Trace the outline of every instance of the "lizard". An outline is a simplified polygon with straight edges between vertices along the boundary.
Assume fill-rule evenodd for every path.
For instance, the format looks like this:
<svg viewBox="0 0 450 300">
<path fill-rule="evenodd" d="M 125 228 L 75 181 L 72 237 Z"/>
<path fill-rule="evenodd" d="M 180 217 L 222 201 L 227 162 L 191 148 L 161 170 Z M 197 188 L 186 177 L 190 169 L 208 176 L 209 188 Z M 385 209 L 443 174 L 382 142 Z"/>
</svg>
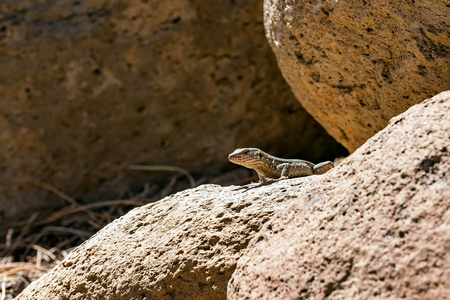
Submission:
<svg viewBox="0 0 450 300">
<path fill-rule="evenodd" d="M 284 179 L 289 178 L 323 174 L 334 167 L 334 165 L 331 161 L 327 161 L 317 164 L 312 163 L 308 161 L 297 159 L 284 159 L 273 156 L 257 148 L 241 148 L 236 150 L 228 156 L 230 162 L 255 170 L 261 183 L 269 180 L 267 179 Z"/>
</svg>

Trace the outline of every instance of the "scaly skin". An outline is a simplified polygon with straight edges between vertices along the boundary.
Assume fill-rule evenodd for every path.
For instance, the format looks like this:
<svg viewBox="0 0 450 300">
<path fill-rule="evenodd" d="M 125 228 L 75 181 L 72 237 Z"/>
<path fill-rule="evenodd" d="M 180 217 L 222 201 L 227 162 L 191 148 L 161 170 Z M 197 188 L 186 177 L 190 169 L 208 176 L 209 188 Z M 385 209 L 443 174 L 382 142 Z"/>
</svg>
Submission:
<svg viewBox="0 0 450 300">
<path fill-rule="evenodd" d="M 228 159 L 232 162 L 254 170 L 257 172 L 259 179 L 263 182 L 269 179 L 280 179 L 323 174 L 334 167 L 333 163 L 329 161 L 317 164 L 317 165 L 307 161 L 298 159 L 284 159 L 276 157 L 266 153 L 259 149 L 255 148 L 240 148 L 242 149 L 237 149 L 229 155 Z"/>
</svg>

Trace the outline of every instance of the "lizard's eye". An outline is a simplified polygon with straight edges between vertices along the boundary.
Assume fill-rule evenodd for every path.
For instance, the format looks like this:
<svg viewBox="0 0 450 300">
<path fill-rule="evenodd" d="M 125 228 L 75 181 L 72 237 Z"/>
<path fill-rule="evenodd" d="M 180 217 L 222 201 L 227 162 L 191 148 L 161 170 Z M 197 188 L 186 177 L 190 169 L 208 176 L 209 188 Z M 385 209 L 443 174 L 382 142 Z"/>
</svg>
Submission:
<svg viewBox="0 0 450 300">
<path fill-rule="evenodd" d="M 262 155 L 263 154 L 259 153 L 258 154 L 259 159 L 262 159 Z"/>
</svg>

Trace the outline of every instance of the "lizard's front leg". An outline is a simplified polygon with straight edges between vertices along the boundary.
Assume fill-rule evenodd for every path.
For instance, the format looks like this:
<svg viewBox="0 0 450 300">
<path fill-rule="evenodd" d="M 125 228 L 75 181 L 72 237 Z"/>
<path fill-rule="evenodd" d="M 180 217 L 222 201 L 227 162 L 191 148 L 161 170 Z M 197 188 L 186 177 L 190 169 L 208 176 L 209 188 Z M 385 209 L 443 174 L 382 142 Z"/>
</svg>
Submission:
<svg viewBox="0 0 450 300">
<path fill-rule="evenodd" d="M 258 176 L 259 182 L 264 182 L 266 181 L 266 177 L 263 175 L 264 174 L 255 170 L 256 171 Z"/>
</svg>

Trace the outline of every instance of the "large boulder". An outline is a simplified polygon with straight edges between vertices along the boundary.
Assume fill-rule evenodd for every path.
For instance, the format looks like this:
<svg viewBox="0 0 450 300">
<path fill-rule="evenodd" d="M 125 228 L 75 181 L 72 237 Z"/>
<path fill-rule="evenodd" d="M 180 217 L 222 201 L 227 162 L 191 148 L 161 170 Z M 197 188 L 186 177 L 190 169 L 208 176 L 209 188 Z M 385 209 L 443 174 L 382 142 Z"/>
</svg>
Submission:
<svg viewBox="0 0 450 300">
<path fill-rule="evenodd" d="M 170 196 L 157 203 L 135 209 L 120 219 L 116 220 L 69 254 L 67 258 L 49 273 L 33 283 L 18 296 L 16 300 L 64 299 L 79 300 L 90 299 L 208 299 L 215 300 L 226 299 L 226 288 L 239 258 L 250 240 L 270 218 L 275 211 L 280 209 L 314 178 L 310 177 L 287 182 L 280 182 L 267 186 L 258 184 L 242 187 L 223 187 L 212 185 L 205 185 Z"/>
<path fill-rule="evenodd" d="M 274 299 L 321 298 L 329 295 L 330 299 L 419 297 L 440 299 L 450 281 L 450 204 L 449 165 L 450 121 L 447 116 L 450 108 L 450 91 L 411 109 L 400 117 L 393 119 L 390 126 L 377 135 L 340 165 L 326 174 L 267 183 L 225 187 L 206 185 L 170 196 L 157 203 L 135 209 L 106 227 L 67 256 L 60 265 L 25 289 L 17 299 L 225 299 L 228 290 L 229 299 Z M 236 273 L 231 277 L 238 263 Z"/>
<path fill-rule="evenodd" d="M 450 89 L 450 7 L 447 1 L 337 1 L 300 0 L 296 1 L 274 0 L 264 0 L 264 10 L 266 35 L 275 54 L 283 74 L 297 98 L 311 115 L 322 124 L 327 131 L 350 151 L 354 151 L 369 138 L 387 125 L 389 119 L 403 112 L 411 106 L 440 92 Z"/>
<path fill-rule="evenodd" d="M 24 217 L 37 210 L 44 210 L 63 204 L 62 200 L 41 187 L 49 185 L 77 199 L 88 201 L 116 198 L 143 185 L 150 177 L 128 170 L 129 164 L 162 164 L 183 167 L 194 173 L 217 172 L 225 166 L 230 166 L 226 156 L 237 147 L 259 146 L 278 154 L 291 155 L 301 152 L 307 157 L 318 159 L 337 145 L 297 102 L 281 75 L 264 34 L 262 14 L 262 0 L 228 1 L 177 0 L 173 1 L 109 0 L 62 1 L 7 0 L 0 3 L 0 221 Z"/>
<path fill-rule="evenodd" d="M 450 290 L 450 90 L 417 105 L 391 120 L 389 126 L 374 136 L 338 166 L 302 189 L 293 201 L 284 209 L 275 215 L 251 241 L 244 255 L 239 261 L 228 287 L 228 299 L 448 299 Z"/>
</svg>

